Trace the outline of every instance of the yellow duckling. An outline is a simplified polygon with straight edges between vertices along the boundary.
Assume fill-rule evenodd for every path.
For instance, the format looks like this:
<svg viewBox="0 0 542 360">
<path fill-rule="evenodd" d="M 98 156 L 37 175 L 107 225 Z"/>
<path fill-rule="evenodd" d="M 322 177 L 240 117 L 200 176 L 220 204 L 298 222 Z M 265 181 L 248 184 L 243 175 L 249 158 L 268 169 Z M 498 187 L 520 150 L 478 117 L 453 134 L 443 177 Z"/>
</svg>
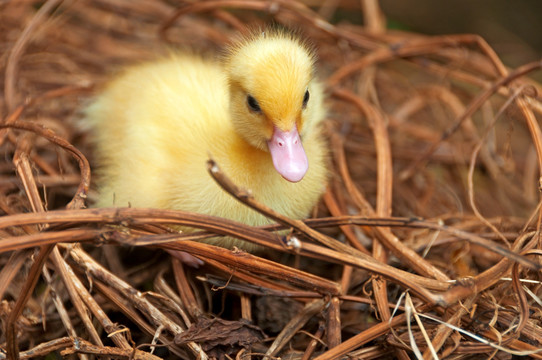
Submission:
<svg viewBox="0 0 542 360">
<path fill-rule="evenodd" d="M 268 225 L 269 220 L 239 202 L 221 189 L 207 173 L 206 162 L 211 156 L 231 180 L 239 186 L 250 190 L 256 199 L 277 211 L 290 217 L 299 219 L 307 217 L 325 188 L 326 176 L 326 148 L 319 125 L 325 114 L 322 87 L 314 78 L 314 54 L 302 41 L 285 31 L 272 30 L 251 34 L 230 47 L 221 61 L 205 59 L 195 55 L 181 54 L 155 62 L 130 68 L 107 86 L 105 90 L 86 110 L 86 118 L 93 129 L 99 172 L 99 207 L 120 206 L 170 208 L 224 217 L 251 225 Z M 232 239 L 212 240 L 212 242 L 225 247 L 236 245 L 248 251 L 256 250 L 254 245 Z"/>
</svg>

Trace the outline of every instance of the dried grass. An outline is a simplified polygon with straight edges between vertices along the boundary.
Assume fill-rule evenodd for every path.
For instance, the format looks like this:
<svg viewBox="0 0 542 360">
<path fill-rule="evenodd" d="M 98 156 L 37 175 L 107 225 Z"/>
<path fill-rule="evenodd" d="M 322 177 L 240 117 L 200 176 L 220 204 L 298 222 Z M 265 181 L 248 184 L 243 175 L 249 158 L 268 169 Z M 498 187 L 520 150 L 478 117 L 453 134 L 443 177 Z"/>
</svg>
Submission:
<svg viewBox="0 0 542 360">
<path fill-rule="evenodd" d="M 0 318 L 2 322 L 0 358 L 32 358 L 55 352 L 84 359 L 97 355 L 111 358 L 210 357 L 314 359 L 359 358 L 471 358 L 475 356 L 506 358 L 512 354 L 528 354 L 541 359 L 542 317 L 540 262 L 540 179 L 542 152 L 540 85 L 524 77 L 542 66 L 540 61 L 509 70 L 485 41 L 476 35 L 427 36 L 387 30 L 376 1 L 362 0 L 366 27 L 326 22 L 338 6 L 354 10 L 358 3 L 326 1 L 310 8 L 298 1 L 215 0 L 192 3 L 157 1 L 24 1 L 0 2 L 1 81 L 4 86 L 0 110 L 1 175 L 0 190 Z M 231 194 L 278 223 L 257 229 L 212 217 L 169 210 L 137 209 L 85 209 L 85 203 L 96 195 L 89 189 L 91 172 L 86 156 L 90 155 L 85 132 L 74 126 L 78 111 L 107 78 L 122 65 L 155 57 L 171 46 L 216 51 L 246 24 L 261 24 L 273 21 L 301 29 L 318 47 L 320 74 L 327 84 L 330 112 L 326 128 L 332 153 L 332 179 L 314 218 L 303 222 L 289 219 L 255 202 L 243 189 L 238 189 L 210 162 L 210 174 Z M 269 259 L 196 242 L 215 234 L 236 236 L 294 256 Z M 266 330 L 271 337 L 250 347 L 211 347 L 216 337 L 226 334 L 224 341 L 247 340 L 258 332 L 241 318 Z M 201 270 L 188 269 L 156 248 L 185 250 L 207 262 Z M 181 336 L 192 325 L 191 332 L 209 315 L 217 318 L 207 337 Z M 167 227 L 180 224 L 202 230 L 189 235 L 178 235 Z M 272 232 L 280 228 L 292 229 L 287 242 L 281 243 Z"/>
</svg>

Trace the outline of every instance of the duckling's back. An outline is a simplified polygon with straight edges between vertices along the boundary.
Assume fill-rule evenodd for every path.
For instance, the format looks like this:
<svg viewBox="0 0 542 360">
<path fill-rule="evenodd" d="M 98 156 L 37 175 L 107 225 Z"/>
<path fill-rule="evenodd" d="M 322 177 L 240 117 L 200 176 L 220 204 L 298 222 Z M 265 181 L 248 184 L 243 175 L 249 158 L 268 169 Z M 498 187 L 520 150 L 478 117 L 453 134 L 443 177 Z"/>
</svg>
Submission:
<svg viewBox="0 0 542 360">
<path fill-rule="evenodd" d="M 170 208 L 171 197 L 167 189 L 171 182 L 172 168 L 188 163 L 204 163 L 208 155 L 200 150 L 216 145 L 217 136 L 227 136 L 232 130 L 228 118 L 227 84 L 220 66 L 194 55 L 177 55 L 160 61 L 129 68 L 107 86 L 105 90 L 86 110 L 86 118 L 92 128 L 93 138 L 98 166 L 99 189 L 100 195 L 97 206 L 125 206 Z"/>
</svg>

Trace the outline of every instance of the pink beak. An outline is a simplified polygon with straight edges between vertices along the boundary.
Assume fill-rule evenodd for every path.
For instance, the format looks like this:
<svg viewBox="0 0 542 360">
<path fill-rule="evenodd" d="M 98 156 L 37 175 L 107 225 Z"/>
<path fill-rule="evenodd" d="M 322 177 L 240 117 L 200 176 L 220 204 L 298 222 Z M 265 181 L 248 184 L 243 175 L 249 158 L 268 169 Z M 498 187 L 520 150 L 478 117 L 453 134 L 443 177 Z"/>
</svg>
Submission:
<svg viewBox="0 0 542 360">
<path fill-rule="evenodd" d="M 275 127 L 273 133 L 272 137 L 268 142 L 268 147 L 272 158 L 273 164 L 278 173 L 287 180 L 291 182 L 299 182 L 304 176 L 308 169 L 308 160 L 300 139 L 296 125 L 290 131 L 285 132 Z"/>
</svg>

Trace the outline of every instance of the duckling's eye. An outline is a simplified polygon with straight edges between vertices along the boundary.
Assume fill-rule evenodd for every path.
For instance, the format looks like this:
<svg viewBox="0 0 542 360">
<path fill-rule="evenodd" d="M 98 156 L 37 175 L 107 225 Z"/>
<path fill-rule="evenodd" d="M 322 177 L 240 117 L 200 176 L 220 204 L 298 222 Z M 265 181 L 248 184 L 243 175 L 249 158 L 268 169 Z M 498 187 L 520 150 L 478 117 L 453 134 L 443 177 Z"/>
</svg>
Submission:
<svg viewBox="0 0 542 360">
<path fill-rule="evenodd" d="M 251 110 L 255 112 L 261 112 L 261 108 L 259 104 L 256 99 L 252 96 L 251 95 L 247 95 L 247 104 L 250 109 Z"/>
<path fill-rule="evenodd" d="M 303 98 L 303 103 L 302 105 L 304 109 L 306 107 L 310 97 L 310 94 L 308 90 L 306 90 L 306 91 Z"/>
</svg>

